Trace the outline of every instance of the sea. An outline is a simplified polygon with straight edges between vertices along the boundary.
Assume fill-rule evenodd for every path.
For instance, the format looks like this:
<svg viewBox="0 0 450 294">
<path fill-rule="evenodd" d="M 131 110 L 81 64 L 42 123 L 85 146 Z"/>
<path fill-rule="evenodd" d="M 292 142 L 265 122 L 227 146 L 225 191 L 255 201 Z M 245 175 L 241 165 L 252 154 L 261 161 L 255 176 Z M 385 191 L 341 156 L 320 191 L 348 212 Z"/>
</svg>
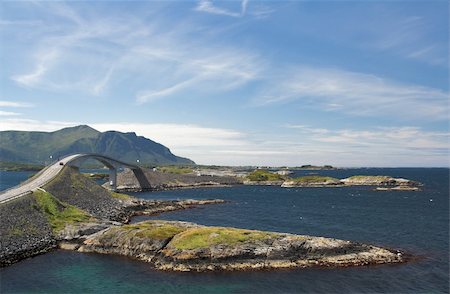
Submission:
<svg viewBox="0 0 450 294">
<path fill-rule="evenodd" d="M 133 222 L 149 219 L 182 220 L 206 225 L 235 227 L 329 237 L 362 242 L 405 251 L 415 257 L 412 261 L 403 264 L 337 268 L 321 268 L 270 270 L 238 272 L 166 272 L 155 270 L 150 264 L 120 256 L 107 255 L 57 250 L 25 260 L 0 270 L 0 293 L 7 293 L 218 293 L 442 293 L 449 293 L 449 168 L 403 168 L 381 169 L 367 168 L 311 171 L 299 171 L 295 175 L 317 174 L 343 178 L 353 175 L 387 175 L 415 180 L 424 184 L 422 191 L 374 191 L 372 187 L 304 188 L 286 188 L 267 186 L 240 186 L 221 188 L 186 189 L 169 191 L 132 193 L 136 197 L 147 199 L 195 199 L 218 198 L 226 200 L 225 204 L 217 204 L 152 216 L 134 217 Z M 28 178 L 32 172 L 1 172 L 1 190 L 15 185 Z"/>
</svg>

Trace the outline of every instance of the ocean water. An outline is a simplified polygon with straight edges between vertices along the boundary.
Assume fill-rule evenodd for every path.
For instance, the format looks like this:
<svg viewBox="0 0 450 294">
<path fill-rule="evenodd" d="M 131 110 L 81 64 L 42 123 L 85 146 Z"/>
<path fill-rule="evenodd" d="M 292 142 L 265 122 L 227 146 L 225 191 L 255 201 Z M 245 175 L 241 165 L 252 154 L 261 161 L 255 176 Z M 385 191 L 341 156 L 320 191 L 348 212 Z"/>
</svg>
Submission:
<svg viewBox="0 0 450 294">
<path fill-rule="evenodd" d="M 378 192 L 369 187 L 319 188 L 285 188 L 258 186 L 240 186 L 228 188 L 214 188 L 138 193 L 133 195 L 148 199 L 187 199 L 221 198 L 228 201 L 224 204 L 211 205 L 149 217 L 136 217 L 133 221 L 148 219 L 162 219 L 190 221 L 206 225 L 228 226 L 331 237 L 363 242 L 403 250 L 417 257 L 405 264 L 344 268 L 319 268 L 240 272 L 198 273 L 173 273 L 154 270 L 150 264 L 118 256 L 87 254 L 58 250 L 26 260 L 0 270 L 1 278 L 1 293 L 449 293 L 449 169 L 349 169 L 350 170 L 315 171 L 315 173 L 343 178 L 354 174 L 388 175 L 416 180 L 424 183 L 423 192 L 398 191 L 390 192 Z M 1 173 L 2 188 L 16 183 L 20 173 Z M 312 171 L 302 171 L 297 174 L 306 174 Z M 28 176 L 24 172 L 23 179 Z"/>
</svg>

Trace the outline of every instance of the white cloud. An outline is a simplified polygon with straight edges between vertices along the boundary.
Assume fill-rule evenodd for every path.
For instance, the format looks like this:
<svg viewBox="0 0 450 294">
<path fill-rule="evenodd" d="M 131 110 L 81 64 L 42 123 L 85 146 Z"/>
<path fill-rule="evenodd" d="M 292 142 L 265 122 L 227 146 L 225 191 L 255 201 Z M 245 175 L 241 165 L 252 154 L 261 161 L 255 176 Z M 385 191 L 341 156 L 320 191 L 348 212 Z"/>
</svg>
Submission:
<svg viewBox="0 0 450 294">
<path fill-rule="evenodd" d="M 40 131 L 49 132 L 58 130 L 65 127 L 68 127 L 77 125 L 76 123 L 70 122 L 45 121 L 41 121 L 32 119 L 14 119 L 10 118 L 8 119 L 4 119 L 0 120 L 0 131 L 16 130 L 23 131 Z"/>
<path fill-rule="evenodd" d="M 32 87 L 38 85 L 41 81 L 45 74 L 55 61 L 59 54 L 58 50 L 50 50 L 49 52 L 41 53 L 39 55 L 37 63 L 34 69 L 29 73 L 20 75 L 16 75 L 12 77 L 13 80 L 20 84 L 28 87 Z"/>
<path fill-rule="evenodd" d="M 34 105 L 30 103 L 25 102 L 7 101 L 3 100 L 1 101 L 0 102 L 0 107 L 11 107 L 20 108 L 29 107 L 33 107 Z"/>
<path fill-rule="evenodd" d="M 197 5 L 198 6 L 194 9 L 198 11 L 214 14 L 235 17 L 241 17 L 245 15 L 246 13 L 247 8 L 249 0 L 242 0 L 240 9 L 241 8 L 239 12 L 231 11 L 227 9 L 221 8 L 214 5 L 213 5 L 212 1 L 208 0 L 200 0 Z"/>
<path fill-rule="evenodd" d="M 14 116 L 21 115 L 20 113 L 5 111 L 0 110 L 0 116 Z"/>
<path fill-rule="evenodd" d="M 346 71 L 335 69 L 325 69 L 304 67 L 291 71 L 291 77 L 271 89 L 267 89 L 255 103 L 262 105 L 298 100 L 306 105 L 330 111 L 338 111 L 359 116 L 388 116 L 417 119 L 445 120 L 449 118 L 448 93 L 438 89 L 420 86 L 404 84 L 373 75 Z"/>
<path fill-rule="evenodd" d="M 300 125 L 287 125 L 288 128 L 299 130 L 301 133 L 306 134 L 309 141 L 312 146 L 329 146 L 341 150 L 357 150 L 362 148 L 368 153 L 393 154 L 402 153 L 409 154 L 413 153 L 420 154 L 438 154 L 442 155 L 449 154 L 449 148 L 450 132 L 445 132 L 425 131 L 418 127 L 381 127 L 363 130 L 343 129 L 334 130 L 328 129 L 316 128 Z"/>
<path fill-rule="evenodd" d="M 431 26 L 426 18 L 417 16 L 409 16 L 407 17 L 392 18 L 377 31 L 372 45 L 381 50 L 388 50 L 404 57 L 414 59 L 434 65 L 448 66 L 448 43 L 439 44 L 429 39 L 429 36 L 434 35 L 430 31 Z"/>
</svg>

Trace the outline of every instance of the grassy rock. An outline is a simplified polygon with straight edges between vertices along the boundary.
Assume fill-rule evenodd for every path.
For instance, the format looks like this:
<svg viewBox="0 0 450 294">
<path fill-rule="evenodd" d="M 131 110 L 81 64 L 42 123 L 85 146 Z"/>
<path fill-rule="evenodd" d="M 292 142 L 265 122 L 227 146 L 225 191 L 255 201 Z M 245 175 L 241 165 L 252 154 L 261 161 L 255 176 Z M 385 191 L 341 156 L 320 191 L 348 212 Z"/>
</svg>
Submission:
<svg viewBox="0 0 450 294">
<path fill-rule="evenodd" d="M 373 264 L 405 262 L 405 259 L 401 253 L 374 246 L 336 239 L 231 228 L 219 227 L 209 227 L 183 222 L 154 220 L 135 224 L 110 228 L 92 235 L 86 239 L 78 250 L 84 252 L 110 253 L 124 255 L 150 262 L 157 268 L 162 270 L 185 271 L 237 270 L 321 266 L 353 266 Z"/>
<path fill-rule="evenodd" d="M 286 178 L 285 177 L 279 174 L 270 172 L 266 170 L 256 170 L 247 175 L 246 179 L 249 181 L 255 182 L 272 181 L 270 182 L 277 181 L 282 181 Z"/>
<path fill-rule="evenodd" d="M 343 184 L 340 180 L 335 178 L 323 176 L 318 176 L 314 175 L 312 176 L 304 176 L 285 181 L 282 185 L 282 187 L 312 187 L 333 186 L 339 186 Z"/>
</svg>

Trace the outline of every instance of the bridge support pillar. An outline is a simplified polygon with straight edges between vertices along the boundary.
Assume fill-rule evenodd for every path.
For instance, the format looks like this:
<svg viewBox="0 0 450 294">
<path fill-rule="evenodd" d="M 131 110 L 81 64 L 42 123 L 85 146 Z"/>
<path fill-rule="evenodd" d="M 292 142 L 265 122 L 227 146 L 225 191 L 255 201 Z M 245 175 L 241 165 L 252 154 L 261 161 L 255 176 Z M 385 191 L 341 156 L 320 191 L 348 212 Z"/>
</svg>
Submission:
<svg viewBox="0 0 450 294">
<path fill-rule="evenodd" d="M 110 168 L 109 171 L 109 185 L 111 190 L 115 191 L 117 187 L 117 169 L 115 168 Z"/>
</svg>

